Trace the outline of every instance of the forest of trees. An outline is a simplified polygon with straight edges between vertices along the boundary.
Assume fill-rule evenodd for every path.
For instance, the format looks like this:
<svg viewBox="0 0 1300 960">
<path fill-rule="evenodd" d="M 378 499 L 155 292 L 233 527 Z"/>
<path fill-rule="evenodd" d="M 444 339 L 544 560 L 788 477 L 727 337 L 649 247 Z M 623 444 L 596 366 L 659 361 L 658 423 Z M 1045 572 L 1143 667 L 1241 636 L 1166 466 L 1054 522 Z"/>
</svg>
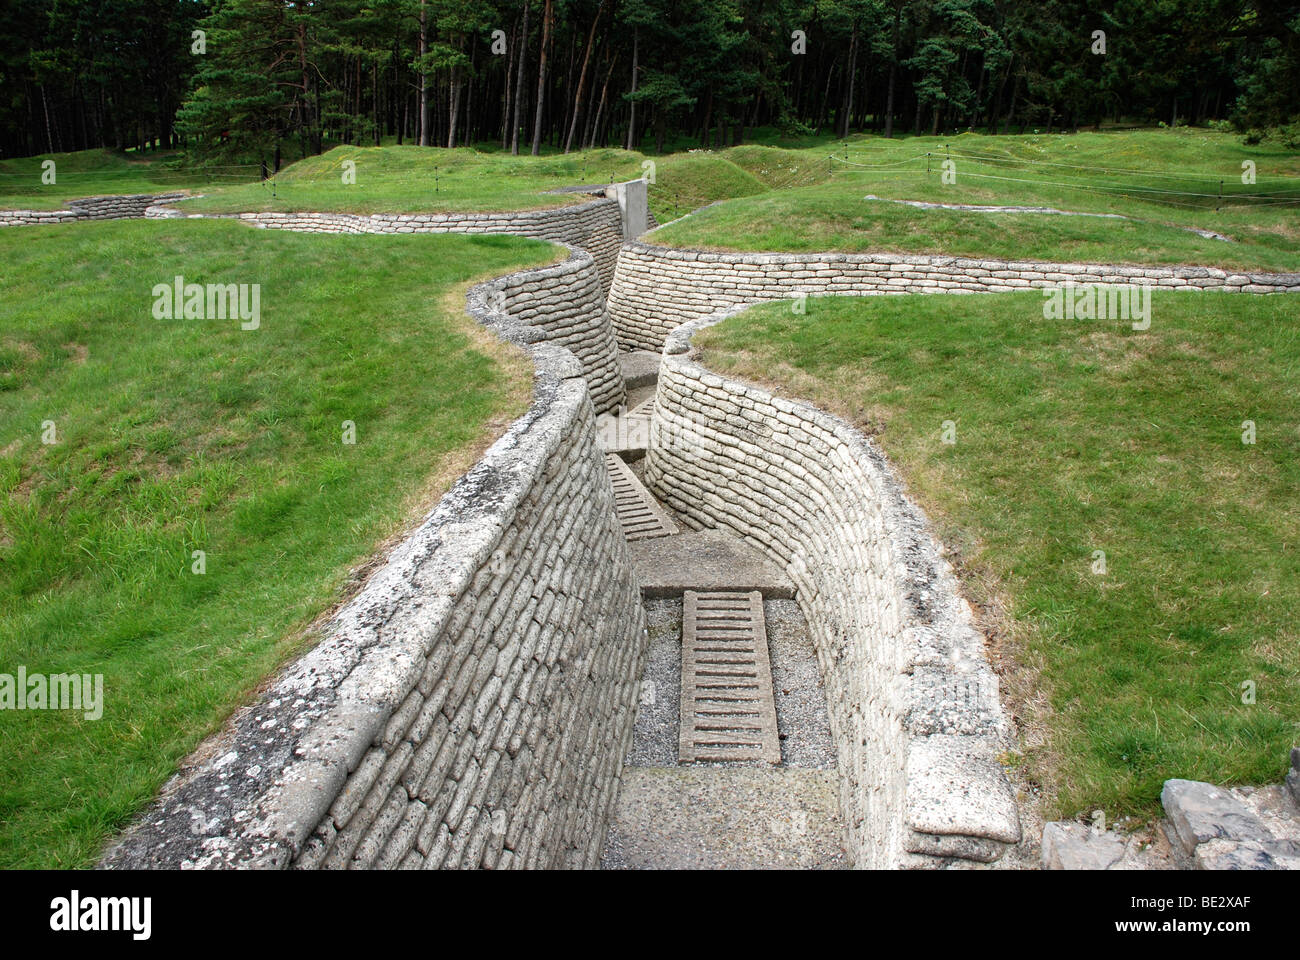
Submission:
<svg viewBox="0 0 1300 960">
<path fill-rule="evenodd" d="M 3 0 L 9 14 L 0 44 L 0 157 L 100 147 L 185 147 L 192 156 L 279 162 L 282 153 L 311 154 L 338 143 L 379 143 L 381 136 L 436 148 L 492 141 L 517 152 L 613 145 L 662 150 L 669 141 L 714 148 L 744 141 L 746 128 L 772 124 L 792 133 L 872 131 L 891 136 L 952 130 L 1072 130 L 1106 121 L 1192 123 L 1228 118 L 1242 130 L 1278 128 L 1300 119 L 1300 5 L 1271 0 L 509 0 Z"/>
</svg>

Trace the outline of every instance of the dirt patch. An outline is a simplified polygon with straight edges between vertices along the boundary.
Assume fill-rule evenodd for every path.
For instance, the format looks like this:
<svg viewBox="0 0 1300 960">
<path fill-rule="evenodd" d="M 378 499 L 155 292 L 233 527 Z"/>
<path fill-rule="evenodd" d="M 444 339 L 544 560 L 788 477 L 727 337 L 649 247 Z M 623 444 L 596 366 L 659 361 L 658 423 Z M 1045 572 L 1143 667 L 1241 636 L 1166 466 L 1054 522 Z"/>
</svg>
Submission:
<svg viewBox="0 0 1300 960">
<path fill-rule="evenodd" d="M 1128 374 L 1137 364 L 1153 359 L 1160 345 L 1159 340 L 1150 334 L 1142 333 L 1115 332 L 1108 330 L 1098 330 L 1079 338 L 1075 356 L 1081 361 L 1098 363 L 1108 372 Z"/>
<path fill-rule="evenodd" d="M 36 363 L 40 358 L 40 354 L 36 347 L 28 342 L 11 338 L 5 338 L 0 344 L 0 349 L 13 352 L 22 360 L 28 363 Z"/>
</svg>

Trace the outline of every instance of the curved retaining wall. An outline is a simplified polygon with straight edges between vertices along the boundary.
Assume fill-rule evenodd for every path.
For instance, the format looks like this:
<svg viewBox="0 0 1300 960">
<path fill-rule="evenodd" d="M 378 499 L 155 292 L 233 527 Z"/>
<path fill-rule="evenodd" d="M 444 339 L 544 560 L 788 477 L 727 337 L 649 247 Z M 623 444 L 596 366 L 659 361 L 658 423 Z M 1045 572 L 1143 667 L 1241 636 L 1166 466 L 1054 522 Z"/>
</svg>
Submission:
<svg viewBox="0 0 1300 960">
<path fill-rule="evenodd" d="M 604 306 L 624 228 L 619 205 L 616 199 L 602 198 L 583 204 L 554 209 L 494 214 L 447 214 L 255 213 L 189 216 L 236 219 L 265 228 L 302 232 L 362 234 L 457 233 L 506 233 L 555 241 L 582 249 L 577 263 L 573 258 L 543 276 L 539 275 L 502 291 L 506 299 L 496 307 L 542 331 L 545 337 L 575 352 L 582 364 L 597 412 L 615 410 L 626 398 L 614 329 Z M 151 219 L 187 217 L 173 206 L 152 206 L 144 214 Z M 536 288 L 544 280 L 546 290 Z"/>
<path fill-rule="evenodd" d="M 539 330 L 492 306 L 569 276 L 555 266 L 502 277 L 471 290 L 469 313 L 507 339 L 528 345 L 537 369 L 533 404 L 326 626 L 326 639 L 283 673 L 256 705 L 241 712 L 213 751 L 166 788 L 162 798 L 105 858 L 106 867 L 447 868 L 595 867 L 633 725 L 647 641 L 639 588 L 615 514 L 612 490 L 595 438 L 595 416 L 579 361 L 553 343 L 536 343 Z M 568 263 L 591 263 L 577 252 Z"/>
<path fill-rule="evenodd" d="M 621 349 L 660 350 L 669 333 L 682 323 L 732 306 L 795 296 L 996 292 L 1064 284 L 1150 284 L 1163 289 L 1214 289 L 1257 293 L 1300 292 L 1300 274 L 1237 273 L 1209 267 L 1167 268 L 988 260 L 935 256 L 908 256 L 884 254 L 762 254 L 718 253 L 660 247 L 632 240 L 622 246 L 607 303 Z"/>
<path fill-rule="evenodd" d="M 525 325 L 538 340 L 556 344 L 570 350 L 579 360 L 597 413 L 615 409 L 625 401 L 626 393 L 614 332 L 607 313 L 598 270 L 590 253 L 570 247 L 572 256 L 560 264 L 507 279 L 492 287 L 495 308 L 509 314 L 514 322 Z"/>
<path fill-rule="evenodd" d="M 985 659 L 982 636 L 918 509 L 908 500 L 883 455 L 861 434 L 828 413 L 707 372 L 689 353 L 692 333 L 729 316 L 724 312 L 686 324 L 667 337 L 651 430 L 645 479 L 655 492 L 698 527 L 727 527 L 784 566 L 794 584 L 817 648 L 838 752 L 847 852 L 857 865 L 878 868 L 947 866 L 958 860 L 993 861 L 1021 837 L 1014 795 L 997 760 L 1008 735 L 999 704 L 997 679 Z"/>
<path fill-rule="evenodd" d="M 154 195 L 125 195 L 90 197 L 67 201 L 65 210 L 8 210 L 0 211 L 0 226 L 16 226 L 73 222 L 85 220 L 106 220 L 144 217 L 147 209 L 157 204 L 183 198 L 184 194 L 176 193 Z"/>
</svg>

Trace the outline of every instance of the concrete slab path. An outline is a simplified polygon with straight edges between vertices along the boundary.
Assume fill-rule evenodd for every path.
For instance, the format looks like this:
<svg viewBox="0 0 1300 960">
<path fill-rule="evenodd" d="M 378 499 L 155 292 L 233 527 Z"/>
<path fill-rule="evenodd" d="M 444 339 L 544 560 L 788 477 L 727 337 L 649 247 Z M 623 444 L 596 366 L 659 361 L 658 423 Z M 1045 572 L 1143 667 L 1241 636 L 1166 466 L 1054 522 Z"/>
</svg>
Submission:
<svg viewBox="0 0 1300 960">
<path fill-rule="evenodd" d="M 795 597 L 795 587 L 784 572 L 755 548 L 719 530 L 701 530 L 630 543 L 633 563 L 641 583 L 643 597 L 680 596 L 687 589 L 701 591 L 759 591 L 767 598 L 789 599 Z"/>
<path fill-rule="evenodd" d="M 601 867 L 608 869 L 833 869 L 846 867 L 842 846 L 836 771 L 784 768 L 682 766 L 674 768 L 625 767 Z"/>
</svg>

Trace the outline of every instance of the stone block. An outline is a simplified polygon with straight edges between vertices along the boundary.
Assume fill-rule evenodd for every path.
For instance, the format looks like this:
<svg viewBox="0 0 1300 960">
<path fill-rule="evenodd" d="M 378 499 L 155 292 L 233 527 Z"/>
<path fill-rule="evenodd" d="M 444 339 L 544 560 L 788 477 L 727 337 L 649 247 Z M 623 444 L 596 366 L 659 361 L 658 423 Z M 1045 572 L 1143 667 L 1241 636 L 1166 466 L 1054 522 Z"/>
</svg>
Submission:
<svg viewBox="0 0 1300 960">
<path fill-rule="evenodd" d="M 1216 839 L 1244 842 L 1268 843 L 1274 839 L 1262 822 L 1226 789 L 1206 783 L 1172 778 L 1165 783 L 1160 797 L 1177 839 L 1185 852 L 1191 855 L 1200 844 Z"/>
<path fill-rule="evenodd" d="M 1076 822 L 1048 822 L 1044 828 L 1041 844 L 1042 868 L 1050 870 L 1107 870 L 1116 866 L 1123 858 L 1126 848 L 1125 842 L 1113 833 L 1095 830 L 1092 826 Z"/>
</svg>

